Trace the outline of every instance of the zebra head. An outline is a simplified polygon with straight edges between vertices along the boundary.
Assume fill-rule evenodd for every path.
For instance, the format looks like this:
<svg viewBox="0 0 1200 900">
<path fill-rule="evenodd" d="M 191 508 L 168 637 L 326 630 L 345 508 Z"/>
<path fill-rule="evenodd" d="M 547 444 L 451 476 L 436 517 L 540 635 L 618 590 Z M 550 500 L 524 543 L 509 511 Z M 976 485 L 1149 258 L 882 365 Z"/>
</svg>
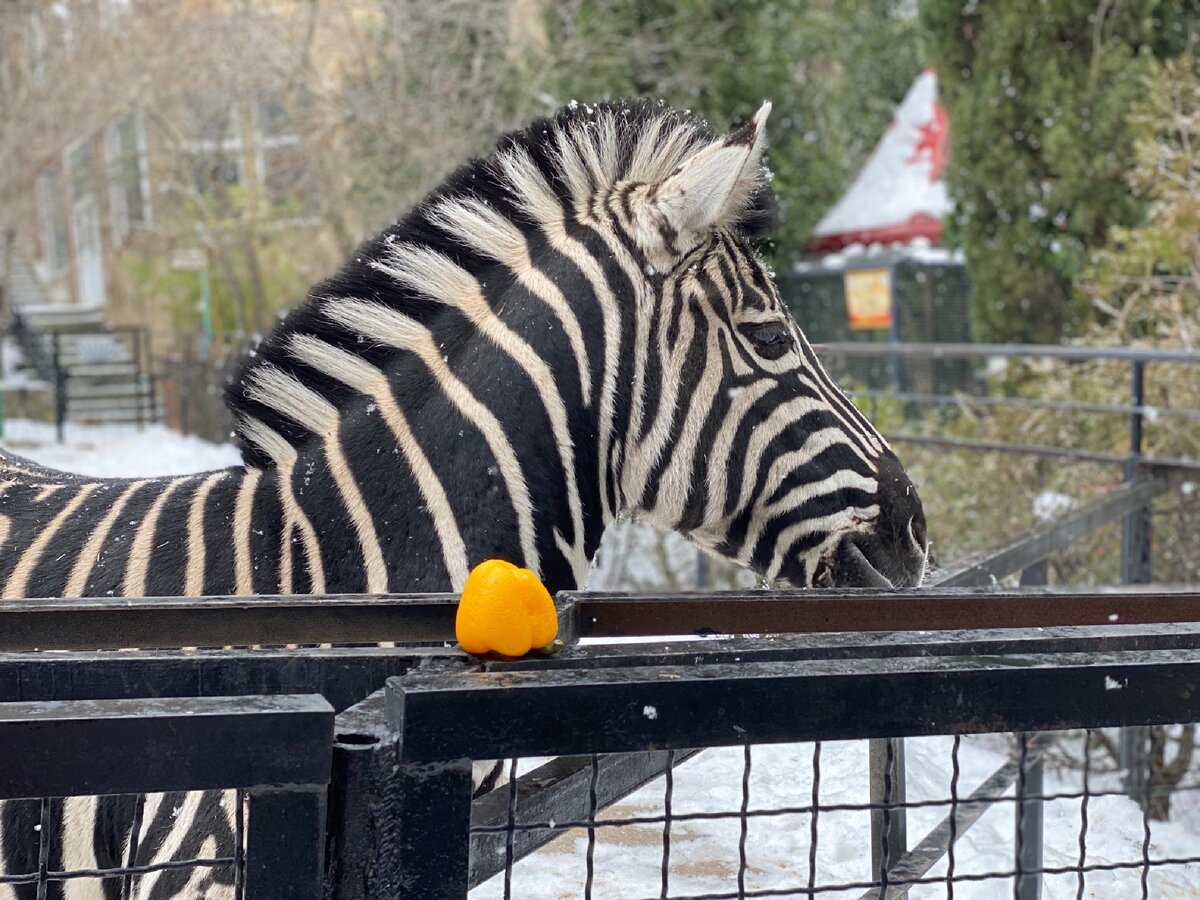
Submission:
<svg viewBox="0 0 1200 900">
<path fill-rule="evenodd" d="M 887 443 L 827 374 L 777 292 L 772 273 L 752 246 L 767 222 L 768 186 L 762 162 L 768 103 L 750 121 L 729 135 L 716 135 L 689 118 L 659 107 L 650 113 L 603 107 L 567 110 L 555 123 L 550 159 L 520 145 L 500 154 L 501 165 L 533 220 L 542 224 L 564 216 L 597 233 L 595 247 L 622 260 L 618 306 L 632 314 L 633 329 L 616 378 L 623 405 L 607 453 L 617 504 L 661 528 L 680 531 L 702 547 L 767 577 L 799 586 L 912 586 L 922 581 L 927 557 L 926 520 L 916 490 Z M 556 204 L 529 202 L 540 194 L 539 176 L 557 170 Z M 631 115 L 638 123 L 628 135 Z"/>
<path fill-rule="evenodd" d="M 888 445 L 826 374 L 784 305 L 751 241 L 761 229 L 768 191 L 762 160 L 767 105 L 745 126 L 721 136 L 691 116 L 653 103 L 576 104 L 501 139 L 491 156 L 468 162 L 399 222 L 362 246 L 342 272 L 316 287 L 245 364 L 228 393 L 248 465 L 279 485 L 286 534 L 304 534 L 331 590 L 460 588 L 471 565 L 491 556 L 536 570 L 552 590 L 581 586 L 605 525 L 627 510 L 763 575 L 795 585 L 914 585 L 923 577 L 926 541 L 921 502 Z"/>
</svg>

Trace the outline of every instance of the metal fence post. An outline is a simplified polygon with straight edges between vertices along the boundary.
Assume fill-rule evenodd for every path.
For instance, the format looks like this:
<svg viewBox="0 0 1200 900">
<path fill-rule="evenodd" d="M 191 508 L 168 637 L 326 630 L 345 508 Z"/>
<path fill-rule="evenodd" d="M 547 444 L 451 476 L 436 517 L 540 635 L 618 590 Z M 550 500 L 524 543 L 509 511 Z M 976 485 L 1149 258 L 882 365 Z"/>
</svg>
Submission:
<svg viewBox="0 0 1200 900">
<path fill-rule="evenodd" d="M 1017 780 L 1018 793 L 1015 817 L 1015 864 L 1017 873 L 1014 895 L 1017 900 L 1040 900 L 1042 893 L 1043 844 L 1044 840 L 1043 819 L 1043 801 L 1039 799 L 1025 799 L 1029 797 L 1040 798 L 1044 793 L 1043 764 L 1040 755 L 1034 765 L 1026 767 L 1026 755 L 1030 744 L 1035 738 L 1034 734 L 1020 733 L 1018 739 L 1021 745 L 1020 769 Z"/>
<path fill-rule="evenodd" d="M 409 754 L 405 736 L 421 726 L 406 714 L 405 694 L 389 686 L 385 700 L 388 725 L 400 734 L 399 754 L 395 760 L 392 796 L 399 816 L 388 836 L 392 851 L 383 875 L 395 895 L 426 900 L 467 900 L 469 877 L 472 768 L 470 759 L 431 760 L 415 759 Z"/>
<path fill-rule="evenodd" d="M 245 900 L 318 900 L 322 897 L 323 853 L 325 834 L 327 785 L 292 785 L 285 789 L 257 789 L 248 792 L 247 836 L 245 866 Z"/>
<path fill-rule="evenodd" d="M 1041 755 L 1033 766 L 1025 766 L 1029 744 L 1037 739 L 1037 734 L 1019 733 L 1021 770 L 1017 775 L 1018 794 L 1015 815 L 1015 866 L 1017 873 L 1015 891 L 1016 900 L 1040 900 L 1042 893 L 1042 870 L 1044 862 L 1044 802 L 1040 799 L 1026 799 L 1030 797 L 1041 797 L 1044 793 L 1044 770 Z M 1048 581 L 1048 559 L 1043 559 L 1023 569 L 1019 580 L 1022 586 L 1045 586 Z"/>
<path fill-rule="evenodd" d="M 52 361 L 55 384 L 55 416 L 57 441 L 60 445 L 65 442 L 65 423 L 67 411 L 67 374 L 62 364 L 60 332 L 54 330 L 51 334 L 52 340 Z"/>
<path fill-rule="evenodd" d="M 903 739 L 887 739 L 869 740 L 869 784 L 871 805 L 885 805 L 888 809 L 871 809 L 872 875 L 883 885 L 887 879 L 887 874 L 907 851 L 907 815 L 903 805 L 906 801 L 906 771 Z"/>
<path fill-rule="evenodd" d="M 1132 512 L 1124 519 L 1122 537 L 1122 581 L 1127 584 L 1144 584 L 1150 582 L 1150 530 L 1149 507 L 1142 507 Z M 1140 803 L 1149 801 L 1144 797 L 1149 778 L 1147 749 L 1148 731 L 1144 726 L 1131 726 L 1120 729 L 1118 765 L 1126 772 L 1125 787 L 1128 793 Z M 1130 483 L 1138 480 L 1143 444 L 1143 420 L 1145 363 L 1139 359 L 1131 363 L 1130 417 L 1129 428 L 1129 455 L 1125 465 L 1125 482 Z"/>
<path fill-rule="evenodd" d="M 1142 584 L 1151 582 L 1149 508 L 1144 506 L 1125 517 L 1122 538 L 1122 577 L 1125 584 Z M 1145 362 L 1137 360 L 1131 363 L 1131 406 L 1129 428 L 1129 455 L 1125 464 L 1124 478 L 1128 484 L 1138 480 L 1143 446 L 1143 430 L 1144 382 Z"/>
</svg>

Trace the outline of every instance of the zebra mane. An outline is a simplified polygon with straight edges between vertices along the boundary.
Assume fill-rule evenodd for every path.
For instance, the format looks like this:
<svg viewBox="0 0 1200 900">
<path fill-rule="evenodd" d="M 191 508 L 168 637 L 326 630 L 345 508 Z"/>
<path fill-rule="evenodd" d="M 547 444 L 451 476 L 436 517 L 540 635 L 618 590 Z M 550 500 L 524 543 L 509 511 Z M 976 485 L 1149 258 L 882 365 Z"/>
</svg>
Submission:
<svg viewBox="0 0 1200 900">
<path fill-rule="evenodd" d="M 583 104 L 572 102 L 553 115 L 502 136 L 489 156 L 469 159 L 396 223 L 362 244 L 338 274 L 312 287 L 304 303 L 293 309 L 240 365 L 224 396 L 237 424 L 236 437 L 247 465 L 264 466 L 312 436 L 312 429 L 361 389 L 332 374 L 336 359 L 325 365 L 297 357 L 296 347 L 314 338 L 341 351 L 343 361 L 352 355 L 381 369 L 442 307 L 418 287 L 437 277 L 436 260 L 447 259 L 471 275 L 494 266 L 501 257 L 479 242 L 502 242 L 517 229 L 527 230 L 544 221 L 569 219 L 607 187 L 626 181 L 653 183 L 668 177 L 691 154 L 721 137 L 701 119 L 652 100 Z M 773 202 L 762 169 L 745 174 L 742 192 L 749 201 L 734 210 L 731 223 L 752 237 L 764 233 Z M 390 343 L 365 342 L 353 323 L 368 303 L 373 311 L 387 306 L 393 324 Z M 473 247 L 464 241 L 464 231 L 471 231 Z"/>
</svg>

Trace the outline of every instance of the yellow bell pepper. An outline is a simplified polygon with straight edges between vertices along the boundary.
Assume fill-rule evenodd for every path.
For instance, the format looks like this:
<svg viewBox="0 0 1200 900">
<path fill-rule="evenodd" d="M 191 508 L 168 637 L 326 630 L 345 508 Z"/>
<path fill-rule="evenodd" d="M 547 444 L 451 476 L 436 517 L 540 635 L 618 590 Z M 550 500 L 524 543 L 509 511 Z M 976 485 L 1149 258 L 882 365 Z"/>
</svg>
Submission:
<svg viewBox="0 0 1200 900">
<path fill-rule="evenodd" d="M 502 560 L 492 559 L 481 563 L 472 570 L 465 584 L 456 613 L 456 635 L 459 643 L 467 653 L 482 654 L 490 651 L 516 658 L 554 642 L 558 627 L 555 607 L 548 591 L 533 572 Z"/>
</svg>

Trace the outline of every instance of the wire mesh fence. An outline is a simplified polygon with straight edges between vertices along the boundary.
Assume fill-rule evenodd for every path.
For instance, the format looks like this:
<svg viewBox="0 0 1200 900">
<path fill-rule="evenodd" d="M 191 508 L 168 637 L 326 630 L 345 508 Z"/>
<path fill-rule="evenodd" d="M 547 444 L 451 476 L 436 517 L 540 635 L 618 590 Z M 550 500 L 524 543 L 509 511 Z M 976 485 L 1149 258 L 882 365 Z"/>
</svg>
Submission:
<svg viewBox="0 0 1200 900">
<path fill-rule="evenodd" d="M 20 898 L 76 897 L 315 897 L 319 888 L 334 713 L 328 702 L 316 695 L 116 699 L 0 703 L 0 890 Z"/>
<path fill-rule="evenodd" d="M 1200 890 L 1200 846 L 1186 819 L 1200 809 L 1197 772 L 1154 795 L 1171 799 L 1184 819 L 1156 819 L 1153 806 L 1140 806 L 1129 798 L 1124 776 L 1105 748 L 1113 736 L 1094 730 L 1032 735 L 932 737 L 906 740 L 909 776 L 905 799 L 882 804 L 870 801 L 866 775 L 868 752 L 865 742 L 822 742 L 788 745 L 748 745 L 712 750 L 668 770 L 664 778 L 603 811 L 596 803 L 601 757 L 591 757 L 587 813 L 575 820 L 550 820 L 522 810 L 516 780 L 503 787 L 507 800 L 506 821 L 472 828 L 472 833 L 496 836 L 495 850 L 504 854 L 502 871 L 471 894 L 473 898 L 565 897 L 688 900 L 753 897 L 1155 897 Z M 517 861 L 514 837 L 531 831 L 556 837 L 534 856 Z M 904 818 L 914 847 L 887 847 L 895 818 Z M 885 846 L 868 847 L 873 814 L 884 818 Z"/>
<path fill-rule="evenodd" d="M 185 841 L 164 859 L 156 858 L 164 849 L 160 838 L 147 845 L 142 836 L 161 818 L 174 819 L 185 813 L 186 796 L 180 793 L 97 797 L 41 798 L 8 801 L 2 808 L 4 828 L 4 872 L 0 876 L 0 885 L 32 886 L 39 900 L 51 895 L 52 886 L 61 885 L 62 896 L 133 897 L 156 891 L 167 896 L 201 881 L 207 890 L 227 886 L 232 899 L 243 900 L 245 888 L 245 791 L 235 790 L 220 798 L 220 805 L 231 804 L 232 841 L 201 849 L 215 852 L 190 853 Z M 87 826 L 111 829 L 110 840 L 88 841 Z M 81 861 L 91 859 L 92 866 L 80 866 Z M 80 819 L 84 820 L 84 833 L 80 829 Z"/>
</svg>

